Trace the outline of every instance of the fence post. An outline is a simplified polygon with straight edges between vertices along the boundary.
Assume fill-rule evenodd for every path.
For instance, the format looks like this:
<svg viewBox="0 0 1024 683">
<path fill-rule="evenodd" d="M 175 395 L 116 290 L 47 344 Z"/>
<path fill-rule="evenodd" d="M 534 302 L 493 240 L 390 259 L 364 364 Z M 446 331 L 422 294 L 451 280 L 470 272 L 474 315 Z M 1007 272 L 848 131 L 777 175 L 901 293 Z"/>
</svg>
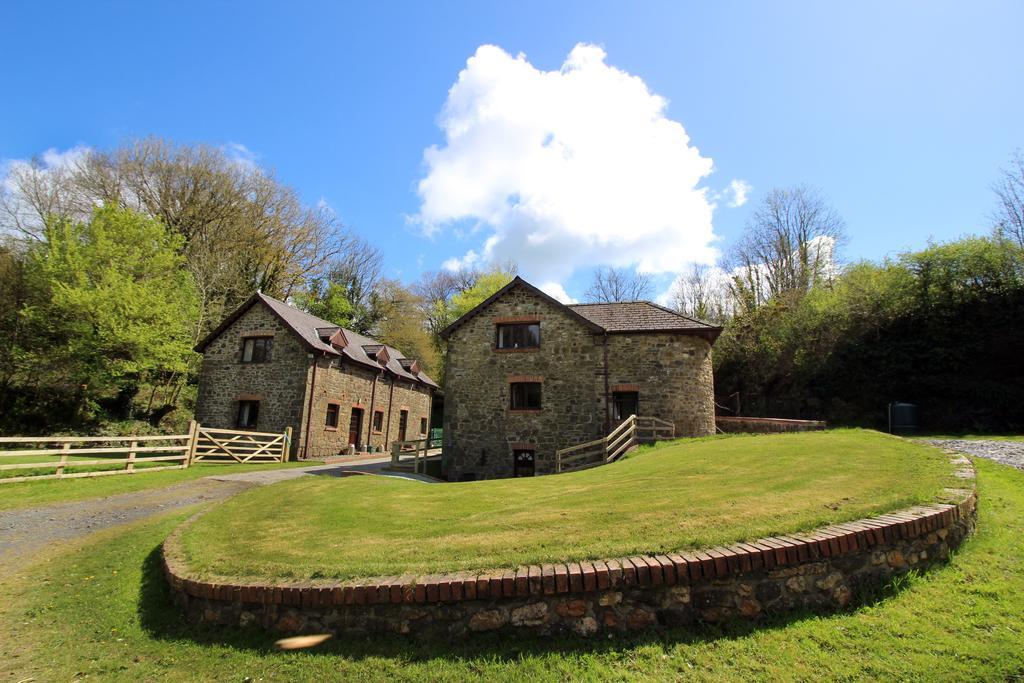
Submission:
<svg viewBox="0 0 1024 683">
<path fill-rule="evenodd" d="M 391 461 L 392 466 L 397 466 L 400 458 L 400 454 L 401 442 L 396 441 L 391 444 L 391 454 L 392 458 Z"/>
<path fill-rule="evenodd" d="M 190 467 L 195 456 L 200 433 L 201 425 L 195 420 L 191 420 L 190 423 L 188 437 L 188 448 L 185 459 L 181 466 L 184 469 Z"/>
<path fill-rule="evenodd" d="M 57 467 L 56 472 L 57 477 L 62 477 L 64 473 L 64 469 L 67 462 L 68 452 L 70 451 L 71 443 L 66 441 L 62 446 L 62 451 L 61 458 Z"/>
<path fill-rule="evenodd" d="M 128 461 L 126 464 L 126 472 L 134 472 L 137 443 L 136 439 L 130 442 L 130 447 Z"/>
<path fill-rule="evenodd" d="M 284 433 L 284 441 L 282 445 L 281 462 L 286 462 L 290 460 L 290 449 L 292 437 L 292 426 L 287 426 Z"/>
</svg>

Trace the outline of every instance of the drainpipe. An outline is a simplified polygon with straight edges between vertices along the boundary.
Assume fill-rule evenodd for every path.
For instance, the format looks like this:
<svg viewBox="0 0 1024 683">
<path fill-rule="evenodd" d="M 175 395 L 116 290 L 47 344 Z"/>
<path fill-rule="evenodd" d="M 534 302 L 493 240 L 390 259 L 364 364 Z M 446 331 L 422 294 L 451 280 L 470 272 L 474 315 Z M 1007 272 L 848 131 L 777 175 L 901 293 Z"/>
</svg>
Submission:
<svg viewBox="0 0 1024 683">
<path fill-rule="evenodd" d="M 605 413 L 605 427 L 604 432 L 606 435 L 610 433 L 610 404 L 609 381 L 609 367 L 608 344 L 608 334 L 606 330 L 603 336 L 604 374 Z"/>
<path fill-rule="evenodd" d="M 308 455 L 309 439 L 312 421 L 312 412 L 316 387 L 317 362 L 317 358 L 314 354 L 313 360 L 312 377 L 309 400 L 307 410 L 305 434 L 304 438 L 302 459 L 306 459 Z"/>
<path fill-rule="evenodd" d="M 375 404 L 375 393 L 377 382 L 381 373 L 379 371 L 374 377 L 371 393 L 369 424 L 367 440 L 367 451 L 372 451 L 373 419 Z"/>
<path fill-rule="evenodd" d="M 393 410 L 393 396 L 395 380 L 395 376 L 392 376 L 389 394 L 387 414 L 387 419 L 384 438 L 386 449 L 390 446 L 387 441 L 390 434 L 390 423 Z"/>
</svg>

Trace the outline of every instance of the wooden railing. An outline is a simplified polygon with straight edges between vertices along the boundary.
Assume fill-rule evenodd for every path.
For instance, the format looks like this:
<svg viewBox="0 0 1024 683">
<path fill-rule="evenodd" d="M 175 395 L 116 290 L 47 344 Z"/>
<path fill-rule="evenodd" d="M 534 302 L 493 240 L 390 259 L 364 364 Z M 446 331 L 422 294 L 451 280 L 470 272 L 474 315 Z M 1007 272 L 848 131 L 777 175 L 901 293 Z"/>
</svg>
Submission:
<svg viewBox="0 0 1024 683">
<path fill-rule="evenodd" d="M 673 423 L 653 417 L 631 415 L 610 433 L 606 437 L 556 451 L 556 473 L 582 470 L 613 462 L 640 443 L 647 443 L 662 439 L 674 438 L 675 428 Z"/>
<path fill-rule="evenodd" d="M 396 441 L 391 444 L 391 469 L 397 469 L 407 467 L 411 461 L 413 473 L 426 473 L 426 460 L 431 450 L 440 449 L 442 445 L 442 438 L 438 436 L 416 440 Z"/>
<path fill-rule="evenodd" d="M 35 480 L 91 477 L 188 468 L 192 463 L 200 461 L 249 463 L 283 462 L 287 460 L 291 442 L 291 427 L 281 433 L 269 433 L 207 428 L 193 421 L 187 434 L 110 437 L 0 437 L 0 484 Z M 6 476 L 6 472 L 25 471 L 25 476 Z"/>
<path fill-rule="evenodd" d="M 197 431 L 197 436 L 191 462 L 209 461 L 247 463 L 268 462 L 285 462 L 288 458 L 288 453 L 291 442 L 291 426 L 282 433 L 271 433 L 209 428 L 199 425 Z"/>
</svg>

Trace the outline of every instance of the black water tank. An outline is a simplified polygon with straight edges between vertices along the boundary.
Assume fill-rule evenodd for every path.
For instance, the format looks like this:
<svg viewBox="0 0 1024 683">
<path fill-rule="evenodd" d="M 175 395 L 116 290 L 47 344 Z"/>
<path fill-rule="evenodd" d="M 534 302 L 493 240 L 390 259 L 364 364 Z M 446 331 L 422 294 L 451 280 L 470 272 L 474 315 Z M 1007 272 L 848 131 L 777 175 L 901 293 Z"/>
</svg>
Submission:
<svg viewBox="0 0 1024 683">
<path fill-rule="evenodd" d="M 909 433 L 916 433 L 919 427 L 919 407 L 915 404 L 897 402 L 889 403 L 888 410 L 888 414 L 889 432 L 894 434 Z"/>
</svg>

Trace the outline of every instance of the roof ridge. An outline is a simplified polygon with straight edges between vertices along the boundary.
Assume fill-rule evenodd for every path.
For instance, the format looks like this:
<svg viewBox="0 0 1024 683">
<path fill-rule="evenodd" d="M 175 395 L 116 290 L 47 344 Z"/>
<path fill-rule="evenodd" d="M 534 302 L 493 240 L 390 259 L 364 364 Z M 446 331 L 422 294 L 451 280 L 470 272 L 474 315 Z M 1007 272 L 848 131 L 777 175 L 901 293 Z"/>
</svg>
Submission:
<svg viewBox="0 0 1024 683">
<path fill-rule="evenodd" d="M 645 303 L 655 305 L 657 305 L 648 300 L 633 300 L 610 302 L 590 302 L 565 304 L 570 307 L 588 306 L 609 305 L 628 304 Z"/>
</svg>

